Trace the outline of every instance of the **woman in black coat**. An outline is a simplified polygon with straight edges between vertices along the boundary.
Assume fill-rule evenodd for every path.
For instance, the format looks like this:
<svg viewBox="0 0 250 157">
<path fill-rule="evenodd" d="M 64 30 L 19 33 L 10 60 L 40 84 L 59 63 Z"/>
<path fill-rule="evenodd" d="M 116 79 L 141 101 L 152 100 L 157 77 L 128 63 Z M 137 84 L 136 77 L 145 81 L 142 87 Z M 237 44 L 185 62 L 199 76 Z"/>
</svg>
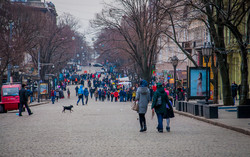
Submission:
<svg viewBox="0 0 250 157">
<path fill-rule="evenodd" d="M 158 132 L 163 132 L 163 118 L 166 118 L 167 120 L 167 125 L 166 129 L 169 133 L 170 129 L 170 125 L 169 127 L 170 120 L 169 118 L 173 117 L 173 110 L 168 98 L 168 96 L 163 87 L 161 83 L 157 83 L 157 89 L 155 93 L 154 92 L 153 100 L 152 104 L 151 109 L 154 109 L 157 115 L 158 123 L 158 127 L 157 125 Z"/>
</svg>

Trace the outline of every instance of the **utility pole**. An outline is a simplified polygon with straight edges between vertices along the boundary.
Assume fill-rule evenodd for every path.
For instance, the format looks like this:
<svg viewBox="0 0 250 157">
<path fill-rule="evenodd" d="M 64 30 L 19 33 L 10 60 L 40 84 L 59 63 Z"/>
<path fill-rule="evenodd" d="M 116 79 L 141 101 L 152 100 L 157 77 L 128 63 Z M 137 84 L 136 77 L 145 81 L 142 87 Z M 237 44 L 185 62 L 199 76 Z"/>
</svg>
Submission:
<svg viewBox="0 0 250 157">
<path fill-rule="evenodd" d="M 7 72 L 7 82 L 10 82 L 11 72 L 11 65 L 12 64 L 8 63 Z M 10 26 L 8 27 L 10 27 L 10 31 L 9 44 L 9 51 L 11 48 L 12 34 L 12 32 L 13 22 L 10 22 Z M 9 60 L 10 62 L 10 59 Z"/>
<path fill-rule="evenodd" d="M 39 47 L 38 56 L 38 102 L 40 102 L 40 49 Z"/>
</svg>

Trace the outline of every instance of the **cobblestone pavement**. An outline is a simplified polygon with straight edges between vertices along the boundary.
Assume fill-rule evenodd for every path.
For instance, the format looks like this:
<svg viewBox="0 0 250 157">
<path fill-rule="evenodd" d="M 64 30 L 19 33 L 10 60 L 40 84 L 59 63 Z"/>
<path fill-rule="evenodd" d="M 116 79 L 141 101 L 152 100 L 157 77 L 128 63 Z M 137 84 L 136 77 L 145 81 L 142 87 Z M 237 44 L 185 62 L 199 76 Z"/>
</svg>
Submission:
<svg viewBox="0 0 250 157">
<path fill-rule="evenodd" d="M 71 98 L 61 99 L 54 104 L 48 104 L 31 107 L 31 111 L 35 113 L 29 117 L 26 111 L 21 118 L 16 115 L 17 111 L 9 112 L 5 114 L 0 114 L 0 157 L 13 157 L 17 156 L 24 157 L 62 157 L 66 156 L 81 157 L 164 157 L 178 157 L 182 156 L 189 157 L 249 157 L 250 151 L 249 142 L 250 144 L 250 136 L 215 126 L 176 114 L 175 118 L 171 119 L 171 132 L 158 133 L 156 129 L 157 121 L 156 115 L 152 120 L 150 109 L 146 115 L 147 121 L 148 131 L 143 133 L 139 132 L 139 125 L 137 113 L 131 110 L 130 103 L 110 102 L 95 102 L 94 99 L 90 99 L 88 105 L 82 106 L 83 105 L 76 106 L 76 99 L 74 88 L 76 86 L 70 86 L 71 92 Z M 63 105 L 70 105 L 74 105 L 73 112 L 66 111 L 66 113 L 62 113 Z"/>
</svg>

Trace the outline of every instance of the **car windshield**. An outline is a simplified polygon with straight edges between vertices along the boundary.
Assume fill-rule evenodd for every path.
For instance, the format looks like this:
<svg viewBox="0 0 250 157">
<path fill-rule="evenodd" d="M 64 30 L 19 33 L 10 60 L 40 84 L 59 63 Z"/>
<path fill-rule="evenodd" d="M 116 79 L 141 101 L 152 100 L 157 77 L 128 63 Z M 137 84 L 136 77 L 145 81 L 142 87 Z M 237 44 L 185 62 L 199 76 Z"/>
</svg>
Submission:
<svg viewBox="0 0 250 157">
<path fill-rule="evenodd" d="M 19 95 L 19 88 L 17 87 L 13 88 L 3 88 L 3 96 L 15 96 Z"/>
</svg>

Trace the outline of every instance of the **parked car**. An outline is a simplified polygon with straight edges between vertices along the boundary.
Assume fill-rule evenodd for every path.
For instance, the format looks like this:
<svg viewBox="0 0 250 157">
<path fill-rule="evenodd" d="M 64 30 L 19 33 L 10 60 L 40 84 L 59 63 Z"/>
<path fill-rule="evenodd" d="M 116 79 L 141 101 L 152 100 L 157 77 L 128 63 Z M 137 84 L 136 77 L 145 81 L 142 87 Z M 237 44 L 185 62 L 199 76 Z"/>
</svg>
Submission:
<svg viewBox="0 0 250 157">
<path fill-rule="evenodd" d="M 83 68 L 79 65 L 77 65 L 77 71 L 81 71 L 82 69 Z"/>
<path fill-rule="evenodd" d="M 99 63 L 94 63 L 93 66 L 96 67 L 103 67 L 103 65 Z"/>
<path fill-rule="evenodd" d="M 3 85 L 1 89 L 1 96 L 0 109 L 0 113 L 5 113 L 9 110 L 18 110 L 18 107 L 20 102 L 19 91 L 21 88 L 21 84 L 11 84 L 7 85 Z"/>
</svg>

